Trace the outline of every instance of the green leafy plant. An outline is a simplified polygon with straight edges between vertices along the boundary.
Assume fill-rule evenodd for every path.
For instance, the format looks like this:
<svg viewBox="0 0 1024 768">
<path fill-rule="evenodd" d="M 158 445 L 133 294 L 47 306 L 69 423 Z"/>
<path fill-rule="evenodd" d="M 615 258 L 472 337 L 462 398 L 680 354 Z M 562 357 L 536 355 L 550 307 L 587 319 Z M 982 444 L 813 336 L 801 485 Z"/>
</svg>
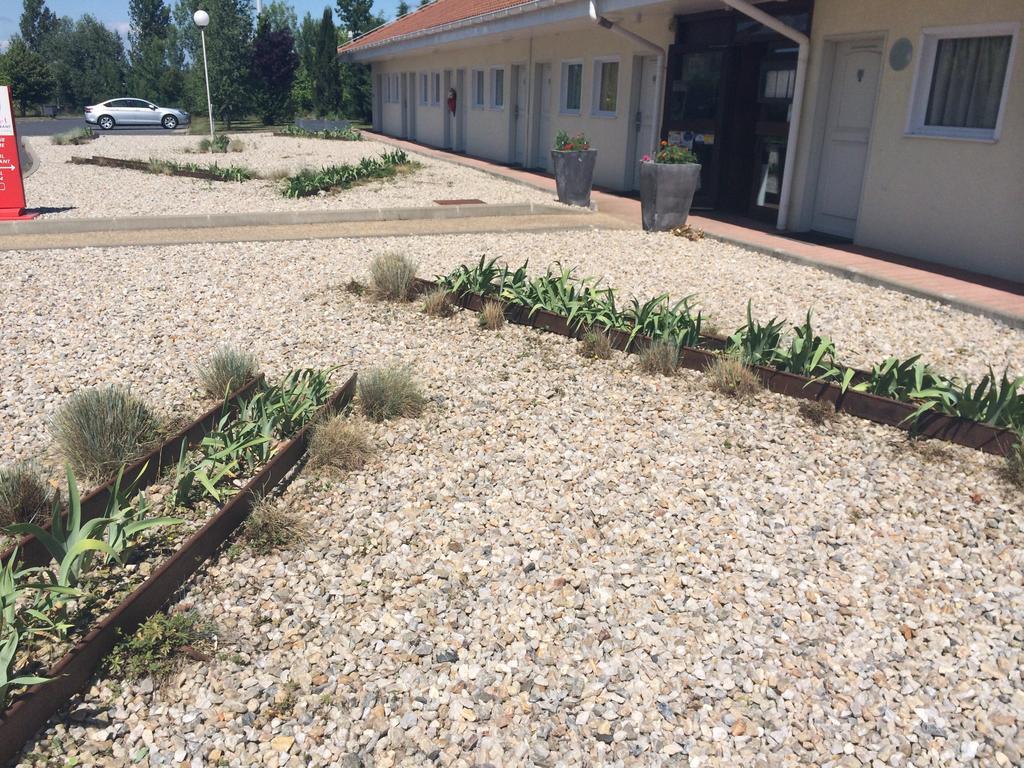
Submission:
<svg viewBox="0 0 1024 768">
<path fill-rule="evenodd" d="M 699 343 L 702 319 L 699 311 L 695 317 L 691 311 L 690 301 L 692 297 L 687 296 L 671 304 L 668 294 L 662 294 L 642 303 L 633 298 L 623 315 L 629 327 L 628 349 L 639 335 L 646 335 L 653 339 L 670 341 L 677 347 L 685 346 L 694 347 Z"/>
<path fill-rule="evenodd" d="M 218 348 L 199 369 L 198 376 L 204 391 L 210 397 L 223 398 L 257 376 L 259 372 L 258 364 L 254 355 L 236 347 L 225 345 Z"/>
<path fill-rule="evenodd" d="M 108 548 L 108 560 L 114 560 L 123 566 L 136 548 L 139 537 L 145 532 L 155 528 L 182 524 L 185 520 L 169 517 L 147 517 L 152 508 L 144 495 L 140 494 L 133 503 L 121 489 L 121 477 L 120 473 L 111 491 L 111 500 L 104 516 L 105 525 L 104 538 Z"/>
<path fill-rule="evenodd" d="M 313 138 L 330 140 L 351 141 L 361 141 L 363 138 L 361 132 L 352 126 L 336 129 L 310 130 L 302 128 L 298 126 L 293 125 L 284 127 L 278 132 L 280 135 L 305 138 Z"/>
<path fill-rule="evenodd" d="M 129 637 L 124 639 L 116 646 L 108 657 L 106 667 L 114 677 L 133 680 L 149 677 L 164 681 L 178 666 L 181 659 L 187 655 L 202 654 L 202 648 L 208 646 L 216 631 L 214 624 L 193 612 L 159 613 L 150 617 Z"/>
<path fill-rule="evenodd" d="M 747 323 L 728 339 L 727 349 L 732 354 L 738 355 L 743 363 L 747 365 L 773 365 L 776 360 L 784 323 L 774 318 L 765 325 L 753 320 L 751 302 L 747 303 Z"/>
<path fill-rule="evenodd" d="M 159 422 L 146 403 L 133 395 L 128 389 L 114 385 L 105 387 L 81 390 L 72 394 L 52 419 L 50 427 L 54 437 L 76 473 L 94 479 L 108 477 L 124 464 L 142 455 L 159 437 Z"/>
<path fill-rule="evenodd" d="M 359 375 L 358 384 L 359 404 L 365 416 L 371 420 L 377 422 L 404 417 L 415 417 L 421 414 L 426 405 L 427 400 L 409 368 L 396 366 L 371 369 Z"/>
<path fill-rule="evenodd" d="M 344 164 L 321 168 L 320 170 L 305 169 L 286 179 L 282 191 L 285 196 L 293 198 L 304 197 L 331 190 L 349 188 L 355 183 L 368 180 L 394 177 L 400 169 L 411 169 L 415 167 L 406 153 L 401 148 L 383 153 L 377 158 L 364 157 L 357 164 Z"/>
<path fill-rule="evenodd" d="M 954 416 L 997 427 L 1024 428 L 1024 395 L 1019 391 L 1024 383 L 1024 375 L 1011 380 L 1006 370 L 998 380 L 991 368 L 975 386 L 970 383 L 961 385 L 952 380 L 926 389 L 911 392 L 910 397 L 921 404 L 909 419 L 913 419 L 931 410 L 936 410 Z"/>
<path fill-rule="evenodd" d="M 670 144 L 663 139 L 655 156 L 656 162 L 666 164 L 694 164 L 699 162 L 698 158 L 691 150 L 677 145 Z"/>
<path fill-rule="evenodd" d="M 201 152 L 226 153 L 231 141 L 230 137 L 224 134 L 216 134 L 213 139 L 205 138 L 200 141 L 198 147 Z"/>
<path fill-rule="evenodd" d="M 37 589 L 46 589 L 46 585 L 33 585 L 26 582 L 30 572 L 17 570 L 19 552 L 15 550 L 6 563 L 0 563 L 0 712 L 6 710 L 11 690 L 17 687 L 46 682 L 48 678 L 27 674 L 15 674 L 15 668 L 19 654 L 33 634 L 32 628 L 24 621 L 27 615 L 17 609 L 28 599 L 28 592 Z"/>
<path fill-rule="evenodd" d="M 375 256 L 370 265 L 371 279 L 371 290 L 375 298 L 384 300 L 397 301 L 408 301 L 412 296 L 413 285 L 416 275 L 417 265 L 402 254 L 390 253 Z"/>
<path fill-rule="evenodd" d="M 555 151 L 585 151 L 590 149 L 590 142 L 583 132 L 570 136 L 565 130 L 561 130 L 556 134 L 555 141 Z"/>
<path fill-rule="evenodd" d="M 249 168 L 242 166 L 233 166 L 223 167 L 215 163 L 209 164 L 204 166 L 196 163 L 179 163 L 175 161 L 158 159 L 153 158 L 149 160 L 146 168 L 147 172 L 159 175 L 180 175 L 193 173 L 202 174 L 216 181 L 235 182 L 239 183 L 257 178 L 257 174 Z"/>
<path fill-rule="evenodd" d="M 816 335 L 812 327 L 811 312 L 808 310 L 804 324 L 794 327 L 794 335 L 788 348 L 778 348 L 775 353 L 773 363 L 779 370 L 816 379 L 825 379 L 834 378 L 841 373 L 835 362 L 835 346 L 830 338 Z"/>
<path fill-rule="evenodd" d="M 44 480 L 35 466 L 27 462 L 18 462 L 0 467 L 0 526 L 18 522 L 33 522 L 47 513 L 54 503 L 54 493 Z"/>
<path fill-rule="evenodd" d="M 843 376 L 844 385 L 853 390 L 904 401 L 911 400 L 911 393 L 944 388 L 948 383 L 948 379 L 934 372 L 931 368 L 920 361 L 920 356 L 914 356 L 902 361 L 894 357 L 889 357 L 881 363 L 873 366 L 866 379 L 851 384 L 854 374 L 849 368 Z"/>
</svg>

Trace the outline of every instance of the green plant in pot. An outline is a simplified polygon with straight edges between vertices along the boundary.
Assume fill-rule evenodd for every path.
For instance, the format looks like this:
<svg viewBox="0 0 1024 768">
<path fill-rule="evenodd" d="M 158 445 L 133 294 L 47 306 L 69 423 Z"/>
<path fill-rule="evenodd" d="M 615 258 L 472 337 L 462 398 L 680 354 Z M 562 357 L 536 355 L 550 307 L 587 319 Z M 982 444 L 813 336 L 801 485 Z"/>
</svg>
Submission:
<svg viewBox="0 0 1024 768">
<path fill-rule="evenodd" d="M 551 153 L 559 202 L 571 205 L 589 207 L 594 169 L 596 163 L 597 151 L 590 148 L 590 141 L 582 132 L 572 136 L 563 130 L 556 135 L 554 148 Z"/>
<path fill-rule="evenodd" d="M 663 140 L 653 159 L 647 154 L 642 158 L 640 168 L 640 187 L 643 229 L 647 231 L 666 231 L 685 225 L 695 193 L 699 187 L 701 167 L 695 155 L 689 149 L 669 143 Z"/>
</svg>

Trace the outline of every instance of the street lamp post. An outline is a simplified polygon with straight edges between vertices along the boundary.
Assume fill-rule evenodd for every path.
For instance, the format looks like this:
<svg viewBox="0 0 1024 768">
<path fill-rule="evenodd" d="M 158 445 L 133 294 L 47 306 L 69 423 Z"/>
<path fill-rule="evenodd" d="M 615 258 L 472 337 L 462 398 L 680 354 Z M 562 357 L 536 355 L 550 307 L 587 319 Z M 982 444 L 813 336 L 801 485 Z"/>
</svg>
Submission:
<svg viewBox="0 0 1024 768">
<path fill-rule="evenodd" d="M 208 73 L 207 58 L 205 42 L 205 29 L 208 25 L 210 20 L 207 12 L 203 10 L 197 10 L 192 17 L 195 24 L 200 30 L 202 45 L 204 68 L 204 74 L 208 107 L 211 144 L 214 139 L 215 134 L 214 123 Z"/>
</svg>

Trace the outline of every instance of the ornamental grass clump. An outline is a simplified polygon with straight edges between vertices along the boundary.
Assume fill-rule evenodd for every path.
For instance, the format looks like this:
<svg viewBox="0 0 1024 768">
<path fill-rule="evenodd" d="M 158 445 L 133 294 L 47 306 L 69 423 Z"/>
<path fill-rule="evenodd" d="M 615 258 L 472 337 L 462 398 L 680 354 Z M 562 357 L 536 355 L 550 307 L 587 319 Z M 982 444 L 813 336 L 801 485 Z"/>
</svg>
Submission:
<svg viewBox="0 0 1024 768">
<path fill-rule="evenodd" d="M 493 301 L 485 301 L 481 309 L 478 318 L 478 327 L 487 330 L 497 330 L 503 327 L 505 322 L 504 309 L 500 303 Z"/>
<path fill-rule="evenodd" d="M 43 518 L 49 513 L 57 496 L 42 477 L 37 468 L 25 461 L 0 467 L 0 526 L 5 526 L 15 523 L 30 523 Z"/>
<path fill-rule="evenodd" d="M 837 412 L 833 404 L 826 400 L 802 400 L 798 407 L 799 413 L 807 420 L 815 424 L 821 425 L 836 418 Z"/>
<path fill-rule="evenodd" d="M 76 473 L 94 480 L 110 476 L 122 466 L 141 455 L 159 439 L 160 423 L 147 404 L 124 387 L 116 385 L 87 389 L 74 393 L 56 413 L 50 424 L 52 434 Z"/>
<path fill-rule="evenodd" d="M 640 368 L 645 374 L 670 376 L 676 373 L 679 362 L 679 346 L 673 342 L 664 340 L 655 340 L 638 354 Z"/>
<path fill-rule="evenodd" d="M 241 538 L 255 554 L 265 555 L 277 550 L 285 549 L 292 545 L 302 543 L 309 540 L 309 530 L 302 519 L 267 496 L 257 501 L 243 527 L 241 533 Z"/>
<path fill-rule="evenodd" d="M 391 253 L 376 256 L 371 263 L 370 267 L 371 277 L 371 290 L 374 297 L 381 300 L 398 301 L 407 301 L 411 299 L 413 284 L 416 275 L 417 265 L 406 257 L 400 254 Z"/>
<path fill-rule="evenodd" d="M 751 369 L 737 356 L 728 355 L 717 357 L 705 371 L 710 386 L 714 390 L 732 397 L 743 399 L 753 395 L 761 389 L 760 381 Z"/>
<path fill-rule="evenodd" d="M 422 310 L 424 314 L 433 317 L 440 317 L 445 318 L 450 317 L 455 313 L 455 308 L 450 299 L 447 291 L 442 288 L 438 288 L 430 291 L 423 296 Z"/>
<path fill-rule="evenodd" d="M 97 136 L 88 128 L 83 127 L 56 134 L 51 137 L 51 143 L 58 146 L 69 145 L 81 145 L 93 140 Z"/>
<path fill-rule="evenodd" d="M 420 415 L 426 406 L 427 400 L 409 368 L 400 366 L 370 369 L 366 374 L 360 374 L 358 381 L 359 403 L 364 415 L 372 421 L 379 422 L 402 417 L 415 417 Z"/>
<path fill-rule="evenodd" d="M 1022 435 L 1020 440 L 1016 445 L 1012 447 L 1006 458 L 1005 475 L 1008 480 L 1018 488 L 1024 490 L 1024 435 Z"/>
<path fill-rule="evenodd" d="M 610 338 L 606 332 L 595 330 L 590 330 L 585 333 L 580 341 L 578 349 L 580 356 L 589 359 L 597 359 L 606 360 L 611 358 L 612 354 L 612 347 Z"/>
<path fill-rule="evenodd" d="M 236 347 L 224 345 L 218 348 L 199 369 L 198 374 L 204 392 L 209 396 L 215 398 L 224 398 L 229 393 L 234 391 L 247 382 L 259 375 L 258 363 L 254 355 Z"/>
<path fill-rule="evenodd" d="M 366 423 L 358 419 L 348 418 L 339 415 L 317 425 L 311 433 L 308 451 L 310 467 L 345 471 L 361 469 L 373 455 L 375 451 Z"/>
</svg>

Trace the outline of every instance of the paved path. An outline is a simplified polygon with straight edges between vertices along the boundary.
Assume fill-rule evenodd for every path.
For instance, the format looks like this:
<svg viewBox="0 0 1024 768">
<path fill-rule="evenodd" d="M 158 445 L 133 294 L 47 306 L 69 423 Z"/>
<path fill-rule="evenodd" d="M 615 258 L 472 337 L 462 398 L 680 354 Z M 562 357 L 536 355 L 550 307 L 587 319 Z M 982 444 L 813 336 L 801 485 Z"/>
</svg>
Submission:
<svg viewBox="0 0 1024 768">
<path fill-rule="evenodd" d="M 902 257 L 880 251 L 854 246 L 830 246 L 808 243 L 765 230 L 691 214 L 688 222 L 712 237 L 770 254 L 777 257 L 821 268 L 851 279 L 887 287 L 914 295 L 937 300 L 967 311 L 995 318 L 1024 329 L 1024 285 Z M 364 130 L 364 136 L 429 156 L 460 163 L 497 176 L 548 191 L 555 191 L 555 180 L 545 173 L 506 166 Z M 596 189 L 591 198 L 601 213 L 618 219 L 633 228 L 641 226 L 640 200 Z"/>
</svg>

